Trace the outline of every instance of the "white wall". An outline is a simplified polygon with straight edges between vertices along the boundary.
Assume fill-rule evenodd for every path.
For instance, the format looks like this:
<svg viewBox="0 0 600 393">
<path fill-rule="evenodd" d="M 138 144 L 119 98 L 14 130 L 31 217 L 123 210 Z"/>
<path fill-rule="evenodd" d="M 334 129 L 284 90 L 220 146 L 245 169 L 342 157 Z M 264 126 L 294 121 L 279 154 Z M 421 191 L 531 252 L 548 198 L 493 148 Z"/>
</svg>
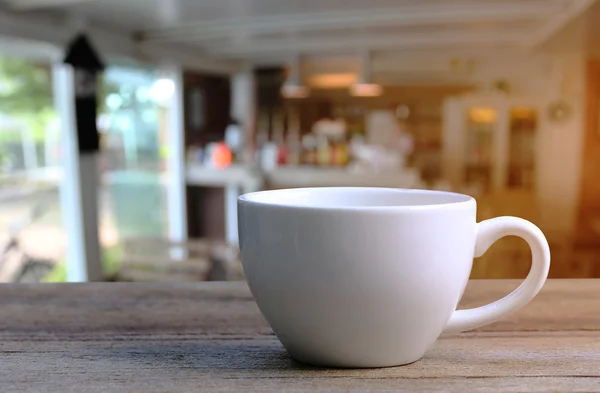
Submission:
<svg viewBox="0 0 600 393">
<path fill-rule="evenodd" d="M 502 77 L 510 82 L 514 96 L 530 96 L 540 109 L 539 117 L 537 171 L 537 187 L 540 212 L 540 224 L 549 237 L 556 238 L 563 237 L 571 233 L 575 225 L 579 195 L 582 142 L 584 133 L 585 85 L 585 68 L 586 56 L 581 53 L 567 54 L 524 55 L 520 58 L 495 59 L 481 65 L 477 73 L 477 80 L 484 84 Z M 548 115 L 549 106 L 557 100 L 565 100 L 572 108 L 572 116 L 562 124 L 552 121 Z"/>
<path fill-rule="evenodd" d="M 550 238 L 558 239 L 572 233 L 575 225 L 578 202 L 582 144 L 584 132 L 585 78 L 585 54 L 556 54 L 554 55 L 525 55 L 520 58 L 516 57 L 492 60 L 481 64 L 472 79 L 485 86 L 500 78 L 510 81 L 513 95 L 530 97 L 540 110 L 539 117 L 537 166 L 537 187 L 540 216 L 538 223 Z M 548 107 L 557 100 L 563 100 L 569 103 L 573 110 L 570 118 L 562 124 L 552 121 L 548 115 Z"/>
<path fill-rule="evenodd" d="M 578 206 L 582 143 L 584 131 L 585 79 L 585 65 L 586 57 L 583 52 L 573 53 L 560 51 L 556 53 L 531 53 L 509 52 L 497 54 L 459 57 L 462 67 L 456 71 L 448 67 L 444 72 L 444 62 L 448 63 L 452 59 L 447 55 L 427 55 L 432 64 L 428 68 L 438 70 L 437 74 L 440 82 L 470 84 L 476 86 L 482 93 L 491 88 L 496 81 L 503 80 L 510 84 L 510 96 L 517 99 L 524 98 L 526 102 L 539 108 L 539 120 L 537 166 L 538 170 L 537 185 L 540 215 L 538 223 L 552 238 L 560 238 L 571 233 L 574 228 Z M 549 119 L 548 109 L 551 104 L 560 99 L 569 103 L 573 110 L 572 116 L 565 123 L 557 123 Z M 417 75 L 417 70 L 410 70 L 405 62 L 401 70 L 393 78 L 400 83 Z M 389 58 L 384 62 L 380 60 L 378 70 L 393 70 L 393 63 Z M 412 63 L 418 65 L 424 59 L 412 59 Z"/>
<path fill-rule="evenodd" d="M 555 99 L 564 99 L 572 106 L 573 112 L 571 118 L 563 124 L 551 121 L 545 112 L 541 115 L 540 124 L 538 189 L 542 215 L 540 223 L 549 236 L 558 237 L 570 234 L 575 227 L 579 196 L 582 146 L 585 127 L 585 60 L 583 56 L 574 55 L 560 58 L 556 60 L 553 74 L 555 79 L 548 81 L 550 86 L 557 90 L 543 97 L 542 108 L 546 109 Z"/>
</svg>

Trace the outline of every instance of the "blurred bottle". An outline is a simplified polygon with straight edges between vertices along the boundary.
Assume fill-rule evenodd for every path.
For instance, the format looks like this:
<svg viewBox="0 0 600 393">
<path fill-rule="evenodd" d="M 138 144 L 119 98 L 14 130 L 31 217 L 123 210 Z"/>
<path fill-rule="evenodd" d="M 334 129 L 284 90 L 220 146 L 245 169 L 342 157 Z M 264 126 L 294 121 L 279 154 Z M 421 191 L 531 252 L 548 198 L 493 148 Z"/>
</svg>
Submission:
<svg viewBox="0 0 600 393">
<path fill-rule="evenodd" d="M 286 161 L 287 165 L 295 166 L 300 164 L 302 158 L 301 156 L 302 152 L 300 139 L 299 134 L 293 133 L 289 133 L 286 139 Z"/>
<path fill-rule="evenodd" d="M 273 144 L 275 150 L 276 162 L 278 165 L 282 165 L 286 163 L 286 153 L 287 153 L 285 145 L 285 114 L 283 109 L 279 109 L 274 112 L 272 127 L 272 136 L 271 141 Z"/>
<path fill-rule="evenodd" d="M 302 157 L 302 163 L 308 165 L 317 165 L 316 154 L 317 142 L 315 136 L 312 134 L 305 134 L 302 139 L 302 150 L 303 148 Z"/>
<path fill-rule="evenodd" d="M 278 165 L 278 150 L 279 152 L 278 146 L 274 143 L 268 140 L 263 146 L 261 150 L 260 159 L 260 165 L 263 171 L 267 171 L 275 169 Z"/>
<path fill-rule="evenodd" d="M 214 142 L 207 144 L 205 151 L 205 157 L 204 155 L 205 165 L 210 168 L 221 169 L 226 168 L 230 166 L 232 162 L 232 153 L 228 146 L 223 142 Z"/>
<path fill-rule="evenodd" d="M 332 163 L 334 166 L 343 167 L 347 165 L 349 161 L 349 149 L 346 141 L 343 137 L 341 138 L 336 138 L 333 140 L 331 145 Z"/>
<path fill-rule="evenodd" d="M 229 123 L 226 129 L 225 134 L 225 142 L 227 146 L 228 146 L 232 153 L 232 161 L 235 163 L 242 161 L 242 156 L 244 149 L 244 137 L 242 128 L 236 120 L 232 118 Z"/>
<path fill-rule="evenodd" d="M 286 144 L 276 144 L 277 148 L 277 164 L 280 165 L 286 165 L 288 162 L 288 148 Z"/>
<path fill-rule="evenodd" d="M 316 164 L 320 166 L 328 166 L 332 165 L 332 155 L 331 146 L 327 137 L 323 136 L 319 136 L 317 139 Z"/>
<path fill-rule="evenodd" d="M 302 149 L 300 139 L 300 123 L 298 113 L 292 109 L 289 111 L 287 119 L 287 134 L 285 140 L 285 153 L 286 155 L 285 160 L 287 165 L 299 165 L 301 162 L 301 157 Z"/>
</svg>

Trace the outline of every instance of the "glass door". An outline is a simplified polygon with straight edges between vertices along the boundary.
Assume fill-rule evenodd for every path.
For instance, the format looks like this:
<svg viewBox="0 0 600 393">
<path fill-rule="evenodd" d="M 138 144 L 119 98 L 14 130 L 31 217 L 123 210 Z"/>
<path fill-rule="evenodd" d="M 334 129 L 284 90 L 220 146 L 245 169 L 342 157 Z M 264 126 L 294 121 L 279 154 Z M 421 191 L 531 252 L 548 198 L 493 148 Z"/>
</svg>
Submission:
<svg viewBox="0 0 600 393">
<path fill-rule="evenodd" d="M 464 184 L 469 188 L 474 188 L 482 192 L 489 190 L 492 186 L 494 173 L 494 165 L 495 161 L 494 146 L 495 135 L 498 131 L 498 110 L 492 107 L 478 106 L 474 106 L 467 109 L 467 121 L 465 143 L 466 143 L 464 173 Z"/>
<path fill-rule="evenodd" d="M 511 108 L 509 115 L 509 153 L 507 183 L 508 188 L 516 188 L 520 189 L 533 190 L 535 186 L 535 160 L 536 154 L 535 147 L 538 119 L 538 115 L 535 108 L 519 106 Z"/>
</svg>

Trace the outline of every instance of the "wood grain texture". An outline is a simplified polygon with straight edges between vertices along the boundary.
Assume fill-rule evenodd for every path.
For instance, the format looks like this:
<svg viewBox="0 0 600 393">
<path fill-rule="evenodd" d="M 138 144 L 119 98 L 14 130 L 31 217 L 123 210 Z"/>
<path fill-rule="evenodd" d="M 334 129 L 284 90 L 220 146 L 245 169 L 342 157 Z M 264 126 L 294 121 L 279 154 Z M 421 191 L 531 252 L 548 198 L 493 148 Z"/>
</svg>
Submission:
<svg viewBox="0 0 600 393">
<path fill-rule="evenodd" d="M 290 358 L 271 332 L 243 283 L 200 283 L 180 284 L 110 283 L 0 286 L 0 378 L 2 391 L 31 392 L 35 391 L 86 392 L 122 391 L 179 392 L 193 391 L 212 392 L 266 391 L 270 392 L 425 391 L 463 392 L 516 391 L 536 392 L 555 391 L 600 391 L 600 280 L 555 280 L 549 282 L 538 297 L 528 306 L 506 319 L 475 331 L 441 338 L 422 360 L 407 366 L 380 369 L 358 370 L 321 369 L 303 366 Z M 460 308 L 488 303 L 518 286 L 518 281 L 470 281 Z"/>
</svg>

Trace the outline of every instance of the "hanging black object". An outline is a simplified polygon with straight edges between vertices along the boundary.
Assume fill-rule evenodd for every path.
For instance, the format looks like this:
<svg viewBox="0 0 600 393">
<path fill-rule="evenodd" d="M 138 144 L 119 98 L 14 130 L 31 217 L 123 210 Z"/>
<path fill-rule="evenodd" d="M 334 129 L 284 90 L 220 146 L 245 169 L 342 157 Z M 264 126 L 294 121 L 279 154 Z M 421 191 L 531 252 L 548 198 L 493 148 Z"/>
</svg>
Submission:
<svg viewBox="0 0 600 393">
<path fill-rule="evenodd" d="M 87 37 L 83 34 L 79 34 L 68 44 L 64 63 L 72 66 L 74 70 L 75 96 L 75 112 L 78 140 L 79 153 L 91 153 L 99 151 L 99 136 L 96 123 L 97 115 L 97 93 L 98 87 L 97 74 L 104 69 L 104 65 Z"/>
</svg>

